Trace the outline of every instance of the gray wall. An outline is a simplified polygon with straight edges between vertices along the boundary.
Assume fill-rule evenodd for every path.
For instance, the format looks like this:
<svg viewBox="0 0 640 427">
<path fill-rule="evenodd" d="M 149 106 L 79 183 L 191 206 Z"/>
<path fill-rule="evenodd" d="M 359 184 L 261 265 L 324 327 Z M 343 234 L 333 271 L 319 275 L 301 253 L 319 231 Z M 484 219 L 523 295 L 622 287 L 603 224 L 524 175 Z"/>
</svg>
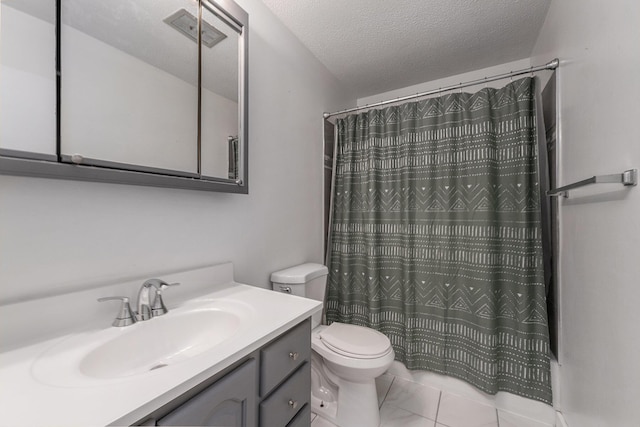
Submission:
<svg viewBox="0 0 640 427">
<path fill-rule="evenodd" d="M 638 327 L 640 323 L 640 264 L 637 250 L 640 239 L 640 188 L 624 189 L 620 186 L 603 185 L 573 192 L 570 199 L 561 202 L 560 297 L 561 332 L 560 341 L 560 378 L 559 403 L 570 427 L 637 426 L 640 420 L 640 367 L 638 363 L 640 351 Z M 552 2 L 543 28 L 534 50 L 533 63 L 559 57 L 562 61 L 558 71 L 560 184 L 569 183 L 597 174 L 617 173 L 627 169 L 640 167 L 640 145 L 637 122 L 640 111 L 640 58 L 639 41 L 640 2 L 629 0 L 606 2 L 599 0 L 566 0 Z"/>
<path fill-rule="evenodd" d="M 0 176 L 0 304 L 40 296 L 97 286 L 126 278 L 232 260 L 236 267 L 236 280 L 262 287 L 269 286 L 268 278 L 271 271 L 306 261 L 322 262 L 323 126 L 322 113 L 355 104 L 355 99 L 266 8 L 260 1 L 236 0 L 250 14 L 250 112 L 250 194 L 246 196 L 144 187 Z"/>
</svg>

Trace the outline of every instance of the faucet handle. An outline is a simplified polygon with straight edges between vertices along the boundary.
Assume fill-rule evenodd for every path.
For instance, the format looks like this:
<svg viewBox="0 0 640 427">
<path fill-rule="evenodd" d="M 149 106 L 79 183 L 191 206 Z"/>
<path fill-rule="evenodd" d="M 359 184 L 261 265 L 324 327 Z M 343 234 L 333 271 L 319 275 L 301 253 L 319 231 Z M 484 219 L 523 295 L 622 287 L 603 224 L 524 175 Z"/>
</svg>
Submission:
<svg viewBox="0 0 640 427">
<path fill-rule="evenodd" d="M 162 282 L 159 288 L 157 288 L 153 305 L 152 310 L 152 316 L 160 316 L 166 314 L 168 310 L 165 305 L 162 296 L 162 290 L 171 286 L 177 286 L 181 283 L 171 283 Z"/>
<path fill-rule="evenodd" d="M 174 283 L 170 283 L 162 282 L 161 286 L 160 284 L 160 289 L 164 289 L 173 286 L 178 286 L 181 284 L 178 282 Z"/>
<path fill-rule="evenodd" d="M 98 298 L 97 301 L 100 302 L 118 300 L 122 302 L 119 312 L 117 316 L 114 320 L 112 324 L 113 326 L 120 327 L 128 326 L 133 324 L 136 322 L 136 318 L 134 314 L 131 309 L 129 302 L 129 298 L 122 296 L 116 296 L 112 297 L 106 297 Z"/>
</svg>

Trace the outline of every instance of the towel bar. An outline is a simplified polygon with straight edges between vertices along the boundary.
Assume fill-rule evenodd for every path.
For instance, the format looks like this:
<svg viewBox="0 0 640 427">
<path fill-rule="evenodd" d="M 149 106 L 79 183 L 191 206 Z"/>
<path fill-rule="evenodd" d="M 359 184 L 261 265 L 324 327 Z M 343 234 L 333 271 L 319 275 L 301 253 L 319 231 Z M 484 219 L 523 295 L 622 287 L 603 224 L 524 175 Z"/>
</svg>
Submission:
<svg viewBox="0 0 640 427">
<path fill-rule="evenodd" d="M 638 181 L 638 169 L 629 169 L 620 174 L 614 174 L 594 176 L 587 179 L 547 191 L 547 196 L 561 196 L 568 197 L 568 191 L 574 189 L 592 184 L 607 183 L 620 183 L 626 186 L 636 186 Z"/>
</svg>

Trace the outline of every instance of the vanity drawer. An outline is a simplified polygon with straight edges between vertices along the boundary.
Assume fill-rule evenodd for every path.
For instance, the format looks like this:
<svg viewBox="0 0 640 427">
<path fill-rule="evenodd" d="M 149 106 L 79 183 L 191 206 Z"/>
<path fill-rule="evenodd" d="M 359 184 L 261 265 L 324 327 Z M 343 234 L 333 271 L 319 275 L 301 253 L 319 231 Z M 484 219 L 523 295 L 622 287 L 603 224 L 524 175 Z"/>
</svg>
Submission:
<svg viewBox="0 0 640 427">
<path fill-rule="evenodd" d="M 270 396 L 261 403 L 259 411 L 260 415 L 260 427 L 285 427 L 300 410 L 309 405 L 310 397 L 311 368 L 310 363 L 306 362 L 305 364 Z M 309 416 L 306 420 L 310 420 Z M 291 425 L 299 425 L 295 423 Z"/>
<path fill-rule="evenodd" d="M 286 427 L 310 427 L 311 417 L 311 407 L 309 403 L 302 408 L 294 418 Z"/>
<path fill-rule="evenodd" d="M 310 337 L 311 329 L 309 320 L 306 320 L 283 335 L 281 338 L 265 347 L 261 352 L 260 381 L 260 396 L 264 396 L 280 383 L 291 373 L 297 369 L 301 364 L 310 359 L 311 346 L 310 341 Z"/>
</svg>

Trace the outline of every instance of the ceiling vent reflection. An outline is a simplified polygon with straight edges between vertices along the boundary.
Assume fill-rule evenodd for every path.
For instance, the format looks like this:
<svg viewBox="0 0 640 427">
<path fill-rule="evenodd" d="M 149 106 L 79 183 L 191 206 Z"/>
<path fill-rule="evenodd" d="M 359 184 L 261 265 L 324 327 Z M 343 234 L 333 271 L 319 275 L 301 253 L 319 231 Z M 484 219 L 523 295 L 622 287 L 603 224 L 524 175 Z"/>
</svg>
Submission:
<svg viewBox="0 0 640 427">
<path fill-rule="evenodd" d="M 197 18 L 184 9 L 181 9 L 164 20 L 164 22 L 192 40 L 197 43 Z M 227 37 L 225 34 L 218 30 L 210 24 L 203 20 L 202 23 L 202 44 L 210 48 L 222 41 Z"/>
</svg>

